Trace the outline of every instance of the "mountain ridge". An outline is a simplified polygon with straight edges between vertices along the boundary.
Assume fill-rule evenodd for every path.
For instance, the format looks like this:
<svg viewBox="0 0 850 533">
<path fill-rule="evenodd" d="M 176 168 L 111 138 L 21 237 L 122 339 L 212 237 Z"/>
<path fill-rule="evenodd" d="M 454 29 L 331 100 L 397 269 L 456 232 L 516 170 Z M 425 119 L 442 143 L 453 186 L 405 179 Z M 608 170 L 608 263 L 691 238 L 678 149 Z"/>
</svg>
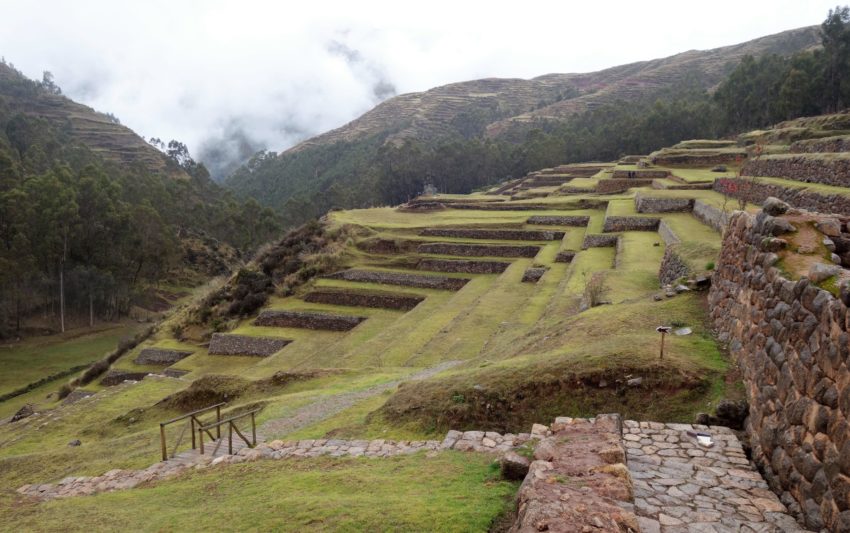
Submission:
<svg viewBox="0 0 850 533">
<path fill-rule="evenodd" d="M 359 117 L 339 127 L 306 140 L 284 151 L 280 155 L 298 152 L 317 145 L 342 141 L 349 142 L 368 136 L 398 129 L 398 133 L 390 134 L 388 141 L 397 142 L 407 138 L 428 139 L 433 137 L 432 132 L 451 125 L 451 121 L 441 120 L 457 109 L 457 104 L 462 103 L 475 110 L 487 111 L 495 105 L 494 115 L 503 115 L 485 125 L 483 133 L 490 138 L 513 138 L 527 130 L 522 125 L 539 121 L 557 121 L 614 100 L 648 96 L 650 94 L 635 94 L 635 89 L 653 94 L 673 83 L 686 81 L 687 76 L 703 73 L 699 85 L 707 89 L 717 84 L 745 54 L 760 55 L 771 53 L 787 55 L 819 45 L 819 26 L 809 26 L 777 33 L 741 43 L 705 50 L 690 50 L 666 57 L 625 64 L 585 73 L 548 73 L 528 79 L 491 77 L 451 83 L 423 91 L 401 94 L 383 102 Z M 496 90 L 513 91 L 506 94 L 492 92 Z M 526 91 L 534 91 L 527 97 Z"/>
</svg>

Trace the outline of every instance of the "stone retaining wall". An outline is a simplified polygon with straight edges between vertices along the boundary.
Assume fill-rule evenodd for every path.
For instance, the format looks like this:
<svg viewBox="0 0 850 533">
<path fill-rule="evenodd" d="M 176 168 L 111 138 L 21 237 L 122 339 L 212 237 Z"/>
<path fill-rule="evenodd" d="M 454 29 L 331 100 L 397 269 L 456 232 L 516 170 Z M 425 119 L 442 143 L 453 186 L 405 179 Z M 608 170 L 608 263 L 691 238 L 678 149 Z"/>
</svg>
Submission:
<svg viewBox="0 0 850 533">
<path fill-rule="evenodd" d="M 365 282 L 414 287 L 457 291 L 464 287 L 470 280 L 466 278 L 459 278 L 443 276 L 413 274 L 409 273 L 374 271 L 351 269 L 333 274 L 327 277 L 333 279 L 339 279 L 356 282 Z"/>
<path fill-rule="evenodd" d="M 823 153 L 846 152 L 850 152 L 850 137 L 846 136 L 831 137 L 818 139 L 806 139 L 793 142 L 790 146 L 791 153 Z"/>
<path fill-rule="evenodd" d="M 660 223 L 660 219 L 651 217 L 621 216 L 606 216 L 603 229 L 604 232 L 638 231 L 657 231 Z"/>
<path fill-rule="evenodd" d="M 254 324 L 258 326 L 302 328 L 316 330 L 341 331 L 349 331 L 367 319 L 367 317 L 301 311 L 267 310 L 260 313 Z"/>
<path fill-rule="evenodd" d="M 546 268 L 528 268 L 524 273 L 521 282 L 530 282 L 535 283 L 539 281 L 548 269 Z"/>
<path fill-rule="evenodd" d="M 687 212 L 692 211 L 694 203 L 694 198 L 657 197 L 649 196 L 638 192 L 635 197 L 635 207 L 638 213 L 655 213 L 678 212 Z"/>
<path fill-rule="evenodd" d="M 640 169 L 636 170 L 615 170 L 612 175 L 612 178 L 617 179 L 653 179 L 669 177 L 670 172 L 666 170 L 655 170 Z M 633 173 L 633 177 L 629 175 Z"/>
<path fill-rule="evenodd" d="M 482 239 L 507 240 L 549 241 L 562 239 L 566 233 L 562 231 L 542 230 L 493 229 L 461 228 L 426 228 L 419 233 L 423 236 L 433 236 L 459 238 Z"/>
<path fill-rule="evenodd" d="M 734 163 L 741 159 L 746 158 L 747 154 L 745 150 L 729 152 L 708 152 L 698 153 L 694 150 L 691 150 L 692 153 L 680 153 L 660 154 L 652 157 L 653 164 L 668 166 L 700 166 L 705 167 L 714 165 Z"/>
<path fill-rule="evenodd" d="M 665 220 L 661 220 L 658 228 L 658 232 L 664 242 L 668 246 L 681 243 L 681 241 L 678 236 L 669 225 Z"/>
<path fill-rule="evenodd" d="M 387 293 L 377 293 L 320 289 L 316 289 L 304 296 L 304 301 L 312 303 L 320 303 L 334 305 L 402 310 L 407 311 L 412 309 L 426 298 L 421 296 Z"/>
<path fill-rule="evenodd" d="M 540 225 L 554 225 L 576 227 L 585 227 L 589 224 L 590 216 L 577 216 L 532 216 L 527 219 L 527 224 Z"/>
<path fill-rule="evenodd" d="M 845 187 L 850 187 L 850 158 L 824 158 L 801 155 L 795 156 L 780 155 L 768 156 L 747 160 L 741 171 L 742 176 L 766 176 L 790 179 L 797 181 Z"/>
<path fill-rule="evenodd" d="M 746 181 L 730 178 L 720 178 L 715 182 L 714 190 L 736 198 L 745 197 L 752 203 L 760 204 L 768 197 L 776 197 L 790 204 L 795 207 L 812 211 L 826 213 L 850 213 L 850 195 L 826 194 L 802 189 L 788 188 L 773 184 L 757 181 Z"/>
<path fill-rule="evenodd" d="M 582 246 L 583 249 L 598 247 L 615 247 L 619 239 L 619 235 L 613 234 L 591 234 L 585 236 Z"/>
<path fill-rule="evenodd" d="M 651 186 L 653 179 L 630 178 L 609 178 L 607 179 L 600 179 L 597 184 L 595 192 L 602 194 L 612 194 L 624 192 L 631 188 Z"/>
<path fill-rule="evenodd" d="M 100 382 L 101 385 L 106 386 L 113 386 L 118 385 L 126 381 L 141 381 L 150 373 L 145 371 L 140 372 L 117 369 L 110 369 Z"/>
<path fill-rule="evenodd" d="M 540 246 L 521 246 L 486 244 L 442 243 L 426 243 L 419 246 L 417 251 L 421 254 L 435 254 L 479 257 L 483 256 L 500 257 L 523 257 L 527 258 L 534 257 L 539 253 Z"/>
<path fill-rule="evenodd" d="M 209 350 L 209 355 L 240 355 L 266 357 L 276 353 L 287 345 L 292 342 L 292 340 L 272 337 L 258 337 L 232 334 L 214 333 L 210 341 Z"/>
<path fill-rule="evenodd" d="M 752 447 L 752 457 L 785 505 L 805 520 L 807 526 L 816 530 L 846 531 L 850 526 L 850 359 L 850 314 L 844 302 L 804 278 L 797 282 L 786 280 L 775 266 L 778 256 L 761 248 L 775 232 L 774 219 L 763 212 L 756 217 L 737 211 L 732 217 L 725 236 L 709 296 L 711 317 L 721 340 L 728 342 L 730 351 L 742 370 L 750 410 L 746 428 Z"/>
<path fill-rule="evenodd" d="M 456 273 L 468 273 L 485 274 L 502 273 L 510 266 L 509 262 L 492 261 L 433 259 L 427 258 L 419 260 L 416 268 L 420 270 Z"/>
<path fill-rule="evenodd" d="M 687 264 L 677 253 L 677 247 L 674 245 L 670 246 L 668 245 L 665 250 L 660 266 L 658 275 L 660 283 L 663 285 L 671 284 L 681 278 L 688 277 L 692 272 Z"/>
<path fill-rule="evenodd" d="M 190 355 L 195 352 L 189 351 L 174 350 L 158 348 L 146 348 L 141 351 L 133 362 L 140 365 L 163 365 L 167 366 L 175 363 Z"/>
<path fill-rule="evenodd" d="M 695 200 L 694 207 L 692 213 L 696 218 L 710 227 L 722 234 L 727 226 L 730 215 L 715 207 L 708 204 L 701 200 Z"/>
<path fill-rule="evenodd" d="M 555 259 L 555 263 L 571 263 L 575 257 L 576 252 L 571 250 L 564 250 L 558 252 Z"/>
</svg>

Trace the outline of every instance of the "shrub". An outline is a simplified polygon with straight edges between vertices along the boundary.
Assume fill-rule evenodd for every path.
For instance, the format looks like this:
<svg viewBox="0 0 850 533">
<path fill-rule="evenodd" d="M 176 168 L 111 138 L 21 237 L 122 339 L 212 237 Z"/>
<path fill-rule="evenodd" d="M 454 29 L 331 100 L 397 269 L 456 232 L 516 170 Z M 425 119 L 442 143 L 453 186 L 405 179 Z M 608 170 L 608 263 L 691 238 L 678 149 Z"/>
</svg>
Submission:
<svg viewBox="0 0 850 533">
<path fill-rule="evenodd" d="M 61 400 L 67 397 L 72 391 L 72 389 L 70 385 L 66 383 L 62 385 L 58 391 L 58 398 Z"/>
<path fill-rule="evenodd" d="M 705 268 L 707 270 L 714 270 L 715 268 L 715 264 L 713 261 L 706 263 Z"/>
<path fill-rule="evenodd" d="M 605 285 L 604 274 L 603 272 L 596 272 L 591 275 L 589 279 L 586 278 L 583 296 L 584 296 L 584 301 L 588 307 L 594 307 L 606 303 L 605 297 L 608 291 L 608 287 Z"/>
</svg>

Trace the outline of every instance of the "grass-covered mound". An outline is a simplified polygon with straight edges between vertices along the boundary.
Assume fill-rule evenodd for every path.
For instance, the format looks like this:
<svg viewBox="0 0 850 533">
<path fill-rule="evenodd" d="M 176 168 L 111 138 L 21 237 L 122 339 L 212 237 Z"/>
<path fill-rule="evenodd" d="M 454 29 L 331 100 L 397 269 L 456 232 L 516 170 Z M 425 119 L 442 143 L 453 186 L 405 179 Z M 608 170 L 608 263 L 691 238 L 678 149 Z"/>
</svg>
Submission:
<svg viewBox="0 0 850 533">
<path fill-rule="evenodd" d="M 587 416 L 602 412 L 620 412 L 624 417 L 643 420 L 691 421 L 697 412 L 706 410 L 722 396 L 735 396 L 737 391 L 726 388 L 725 380 L 729 365 L 703 324 L 701 295 L 688 295 L 660 302 L 644 301 L 597 307 L 567 318 L 551 320 L 502 349 L 502 354 L 514 351 L 523 355 L 466 367 L 442 378 L 402 385 L 378 412 L 382 418 L 394 423 L 413 423 L 430 430 L 483 428 L 504 431 L 522 431 L 533 423 L 557 416 Z M 690 327 L 694 333 L 683 336 L 667 336 L 664 359 L 659 359 L 660 337 L 654 328 L 662 323 Z M 628 381 L 640 377 L 639 383 Z"/>
</svg>

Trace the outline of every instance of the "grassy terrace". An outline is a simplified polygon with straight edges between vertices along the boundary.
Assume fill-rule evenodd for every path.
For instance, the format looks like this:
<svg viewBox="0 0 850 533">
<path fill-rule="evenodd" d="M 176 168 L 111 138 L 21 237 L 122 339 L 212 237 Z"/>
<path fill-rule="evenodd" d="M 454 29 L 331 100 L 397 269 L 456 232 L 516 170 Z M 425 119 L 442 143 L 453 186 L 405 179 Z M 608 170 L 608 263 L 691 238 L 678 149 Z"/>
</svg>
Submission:
<svg viewBox="0 0 850 533">
<path fill-rule="evenodd" d="M 748 177 L 742 179 L 750 180 L 754 180 L 759 183 L 778 186 L 789 189 L 803 191 L 808 191 L 819 194 L 826 195 L 833 195 L 850 197 L 850 189 L 847 188 L 815 183 L 807 183 L 799 181 L 773 177 Z"/>
<path fill-rule="evenodd" d="M 367 316 L 366 320 L 348 332 L 254 326 L 255 315 L 231 321 L 228 333 L 285 338 L 294 341 L 270 357 L 210 356 L 205 345 L 175 340 L 168 324 L 114 366 L 131 371 L 162 371 L 132 363 L 137 353 L 147 345 L 195 352 L 172 367 L 189 372 L 180 379 L 154 377 L 116 387 L 86 386 L 97 395 L 56 409 L 49 418 L 28 419 L 8 428 L 0 439 L 0 482 L 10 490 L 24 483 L 56 481 L 66 476 L 99 474 L 114 468 L 141 468 L 158 459 L 158 422 L 185 411 L 174 398 L 209 404 L 226 395 L 229 410 L 260 406 L 259 423 L 300 420 L 303 413 L 322 414 L 265 435 L 270 438 L 441 438 L 447 429 L 527 431 L 533 422 L 547 422 L 554 416 L 618 412 L 641 419 L 688 421 L 722 397 L 736 396 L 736 387 L 727 385 L 728 363 L 705 327 L 705 295 L 693 293 L 655 302 L 658 268 L 666 247 L 656 232 L 622 232 L 620 247 L 581 249 L 585 235 L 601 233 L 607 209 L 572 209 L 585 200 L 606 202 L 609 216 L 634 216 L 634 190 L 617 195 L 558 195 L 514 201 L 509 205 L 542 204 L 548 209 L 528 211 L 449 209 L 422 213 L 379 208 L 332 212 L 326 219 L 330 227 L 353 226 L 345 246 L 346 267 L 470 278 L 462 289 L 453 291 L 318 278 L 298 287 L 293 295 L 273 294 L 263 308 Z M 233 526 L 248 530 L 299 529 L 484 531 L 504 512 L 517 486 L 494 480 L 490 457 L 448 452 L 383 460 L 329 459 L 266 461 L 201 471 L 129 491 L 40 504 L 22 503 L 9 491 L 0 492 L 0 513 L 11 530 L 37 524 L 39 530 L 109 530 L 129 522 L 142 531 L 214 527 L 233 515 Z M 357 241 L 377 240 L 540 246 L 535 258 L 488 258 L 511 263 L 502 274 L 445 273 L 411 270 L 420 258 L 452 259 L 452 256 L 418 254 L 413 245 L 398 253 L 368 253 Z M 315 288 L 386 291 L 423 296 L 424 300 L 410 311 L 311 303 L 302 298 Z M 717 255 L 720 236 L 688 213 L 647 214 L 664 219 L 683 241 L 680 247 L 700 269 Z M 420 237 L 420 229 L 437 226 L 564 230 L 562 241 L 535 241 Z M 527 225 L 529 216 L 580 215 L 591 217 L 587 228 Z M 666 359 L 659 362 L 657 324 L 688 325 L 694 334 L 669 337 Z M 591 279 L 602 279 L 606 304 L 584 310 L 580 303 Z M 720 206 L 723 197 L 712 191 L 660 191 L 642 188 L 649 195 L 699 198 Z M 549 268 L 537 284 L 521 282 L 525 270 L 535 265 Z M 619 393 L 615 384 L 631 376 L 642 376 L 647 384 Z M 451 201 L 493 201 L 493 195 L 438 195 Z M 454 365 L 428 378 L 409 381 L 426 370 L 447 363 Z M 572 264 L 554 262 L 561 249 L 576 251 Z M 212 512 L 199 517 L 196 507 L 209 502 Z M 268 379 L 282 372 L 290 378 L 278 382 Z M 76 437 L 84 443 L 79 448 L 65 445 Z M 602 171 L 587 183 L 611 177 Z M 21 398 L 45 397 L 44 389 Z M 580 177 L 567 185 L 582 187 Z"/>
</svg>

